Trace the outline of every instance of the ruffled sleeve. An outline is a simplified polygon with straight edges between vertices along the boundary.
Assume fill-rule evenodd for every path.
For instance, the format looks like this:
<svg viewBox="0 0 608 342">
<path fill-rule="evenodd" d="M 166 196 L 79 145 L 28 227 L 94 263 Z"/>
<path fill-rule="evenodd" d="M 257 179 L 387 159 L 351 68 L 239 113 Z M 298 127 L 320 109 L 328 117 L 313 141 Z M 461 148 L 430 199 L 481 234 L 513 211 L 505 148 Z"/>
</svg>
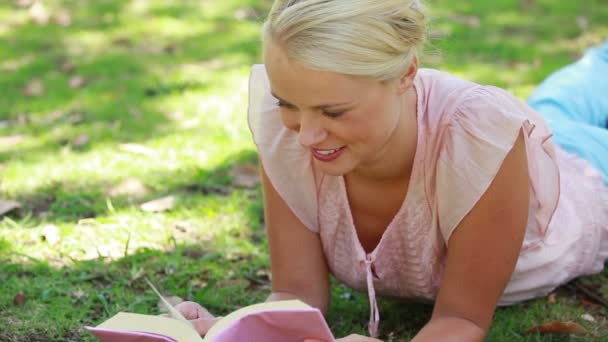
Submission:
<svg viewBox="0 0 608 342">
<path fill-rule="evenodd" d="M 296 133 L 285 128 L 281 120 L 276 100 L 271 94 L 269 83 L 264 65 L 254 65 L 251 70 L 249 86 L 249 99 L 248 122 L 251 133 L 263 166 L 271 182 L 279 194 L 293 212 L 307 228 L 314 232 L 318 232 L 317 207 L 317 184 L 312 166 L 310 152 L 301 147 L 298 141 Z"/>
<path fill-rule="evenodd" d="M 530 215 L 528 222 L 537 228 L 535 233 L 541 238 L 546 234 L 549 224 L 557 206 L 559 195 L 559 170 L 550 131 L 542 117 L 518 99 L 505 91 L 495 87 L 480 86 L 468 92 L 451 117 L 447 119 L 440 139 L 434 177 L 434 200 L 437 223 L 446 244 L 454 230 L 480 199 L 489 187 L 499 170 L 506 156 L 512 148 L 519 134 L 523 130 L 527 153 L 531 190 Z"/>
</svg>

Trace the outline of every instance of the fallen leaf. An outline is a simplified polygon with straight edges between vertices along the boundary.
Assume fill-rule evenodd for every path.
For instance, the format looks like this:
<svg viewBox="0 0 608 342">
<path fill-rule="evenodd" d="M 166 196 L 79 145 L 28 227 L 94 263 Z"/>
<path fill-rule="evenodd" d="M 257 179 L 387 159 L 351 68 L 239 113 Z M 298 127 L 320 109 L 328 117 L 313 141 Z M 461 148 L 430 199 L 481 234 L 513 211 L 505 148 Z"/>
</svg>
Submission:
<svg viewBox="0 0 608 342">
<path fill-rule="evenodd" d="M 147 188 L 143 183 L 143 182 L 136 178 L 127 178 L 112 188 L 108 191 L 108 195 L 111 197 L 125 196 L 138 198 L 146 196 L 150 192 Z"/>
<path fill-rule="evenodd" d="M 549 303 L 555 303 L 556 301 L 556 294 L 554 293 L 550 293 L 547 298 Z"/>
<path fill-rule="evenodd" d="M 146 212 L 161 212 L 166 211 L 172 209 L 175 205 L 176 200 L 174 196 L 168 196 L 161 198 L 144 203 L 139 207 Z"/>
<path fill-rule="evenodd" d="M 256 186 L 260 182 L 259 171 L 256 165 L 250 164 L 240 164 L 234 166 L 230 171 L 229 176 L 233 178 L 233 184 L 238 187 L 252 188 Z"/>
<path fill-rule="evenodd" d="M 18 292 L 14 297 L 13 301 L 14 305 L 19 306 L 20 306 L 24 305 L 27 300 L 27 299 L 23 293 L 24 292 Z"/>
<path fill-rule="evenodd" d="M 173 44 L 169 44 L 163 48 L 163 51 L 168 54 L 173 54 L 176 50 L 176 46 Z"/>
<path fill-rule="evenodd" d="M 599 304 L 586 299 L 581 299 L 580 304 L 588 310 L 595 310 L 601 307 L 601 305 Z"/>
<path fill-rule="evenodd" d="M 22 142 L 25 138 L 25 136 L 21 135 L 14 135 L 12 136 L 8 136 L 0 137 L 0 147 L 5 148 L 9 147 L 7 148 L 13 147 L 18 144 Z"/>
<path fill-rule="evenodd" d="M 71 297 L 76 299 L 79 300 L 83 298 L 89 297 L 88 296 L 88 294 L 81 289 L 79 287 L 79 289 L 75 291 L 70 294 Z"/>
<path fill-rule="evenodd" d="M 24 126 L 30 123 L 31 121 L 26 113 L 22 113 L 18 114 L 16 122 L 17 122 L 17 125 L 22 126 Z"/>
<path fill-rule="evenodd" d="M 163 297 L 170 305 L 175 306 L 185 301 L 181 297 L 177 296 L 163 296 Z M 159 300 L 158 305 L 159 311 L 165 312 L 169 310 L 168 309 L 164 302 L 161 300 Z"/>
<path fill-rule="evenodd" d="M 17 0 L 16 3 L 17 6 L 20 7 L 25 8 L 31 6 L 34 0 Z"/>
<path fill-rule="evenodd" d="M 74 125 L 80 124 L 81 123 L 85 121 L 85 117 L 84 113 L 78 112 L 76 112 L 67 117 L 66 121 L 71 124 Z"/>
<path fill-rule="evenodd" d="M 42 232 L 41 239 L 51 245 L 56 245 L 60 240 L 60 235 L 59 228 L 54 225 L 50 224 L 43 227 Z"/>
<path fill-rule="evenodd" d="M 72 141 L 72 146 L 75 147 L 81 147 L 89 143 L 90 140 L 89 136 L 85 134 L 82 134 L 78 136 Z"/>
<path fill-rule="evenodd" d="M 44 92 L 44 87 L 43 82 L 39 79 L 33 79 L 32 81 L 31 79 L 23 89 L 23 93 L 27 96 L 31 96 L 33 97 L 42 95 Z"/>
<path fill-rule="evenodd" d="M 527 330 L 526 333 L 536 333 L 534 332 L 549 334 L 584 334 L 588 333 L 586 329 L 577 323 L 573 322 L 550 322 L 537 326 L 533 327 Z"/>
<path fill-rule="evenodd" d="M 581 318 L 584 320 L 591 322 L 596 322 L 595 318 L 591 315 L 587 313 L 582 315 L 581 314 Z"/>
<path fill-rule="evenodd" d="M 5 214 L 10 212 L 21 207 L 21 205 L 19 202 L 10 200 L 1 200 L 0 198 L 0 216 L 5 215 Z"/>
<path fill-rule="evenodd" d="M 61 59 L 63 60 L 58 61 L 57 65 L 58 67 L 63 73 L 68 74 L 72 73 L 74 71 L 75 67 L 71 62 L 65 59 Z"/>
<path fill-rule="evenodd" d="M 458 23 L 471 27 L 479 27 L 480 25 L 480 21 L 479 17 L 475 16 L 471 16 L 465 15 L 456 14 L 449 17 L 452 20 Z"/>
<path fill-rule="evenodd" d="M 195 245 L 191 246 L 189 246 L 184 248 L 184 249 L 181 253 L 182 256 L 187 257 L 194 259 L 199 259 L 210 253 L 209 251 Z"/>
<path fill-rule="evenodd" d="M 143 145 L 139 144 L 132 143 L 128 143 L 126 144 L 122 144 L 119 146 L 120 150 L 132 153 L 137 154 L 145 155 L 151 157 L 157 157 L 158 155 L 156 151 Z"/>
<path fill-rule="evenodd" d="M 115 39 L 112 41 L 112 44 L 127 47 L 129 47 L 133 45 L 132 41 L 128 38 L 124 37 L 120 37 Z"/>
<path fill-rule="evenodd" d="M 75 76 L 69 79 L 69 85 L 72 89 L 76 89 L 81 88 L 86 84 L 86 80 L 83 77 L 79 76 Z"/>
<path fill-rule="evenodd" d="M 67 10 L 62 10 L 60 11 L 54 15 L 55 22 L 59 25 L 65 27 L 69 26 L 72 22 L 72 18 L 71 13 Z"/>
<path fill-rule="evenodd" d="M 534 7 L 535 3 L 535 0 L 521 0 L 521 7 L 526 10 L 528 10 Z"/>
<path fill-rule="evenodd" d="M 260 18 L 263 14 L 253 8 L 249 7 L 244 7 L 236 10 L 234 14 L 235 19 L 236 19 L 240 21 L 256 19 Z"/>
<path fill-rule="evenodd" d="M 583 31 L 586 31 L 589 27 L 589 19 L 585 16 L 578 16 L 576 19 L 577 26 Z"/>
</svg>

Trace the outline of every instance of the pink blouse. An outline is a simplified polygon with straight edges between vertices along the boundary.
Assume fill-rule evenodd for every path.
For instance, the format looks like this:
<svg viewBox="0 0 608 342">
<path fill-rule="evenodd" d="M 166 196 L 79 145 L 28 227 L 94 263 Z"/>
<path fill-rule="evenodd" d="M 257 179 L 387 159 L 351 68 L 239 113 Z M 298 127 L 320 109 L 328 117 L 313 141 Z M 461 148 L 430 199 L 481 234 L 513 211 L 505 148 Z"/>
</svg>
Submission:
<svg viewBox="0 0 608 342">
<path fill-rule="evenodd" d="M 552 143 L 550 130 L 541 115 L 508 93 L 496 87 L 479 85 L 436 70 L 420 69 L 416 78 L 418 140 L 410 184 L 402 205 L 373 251 L 367 254 L 358 240 L 351 213 L 343 177 L 326 175 L 313 168 L 310 152 L 298 143 L 297 133 L 286 129 L 282 124 L 275 99 L 271 95 L 267 76 L 263 65 L 254 65 L 250 79 L 249 125 L 261 159 L 270 180 L 282 198 L 306 227 L 320 236 L 328 266 L 335 277 L 356 290 L 368 292 L 370 303 L 370 335 L 376 335 L 379 319 L 376 294 L 433 302 L 441 283 L 450 235 L 487 189 L 523 128 L 528 157 L 530 181 L 530 206 L 526 235 L 514 273 L 500 300 L 499 305 L 507 305 L 547 294 L 556 287 L 578 276 L 600 272 L 608 255 L 608 190 L 599 173 L 584 160 L 564 151 Z"/>
</svg>

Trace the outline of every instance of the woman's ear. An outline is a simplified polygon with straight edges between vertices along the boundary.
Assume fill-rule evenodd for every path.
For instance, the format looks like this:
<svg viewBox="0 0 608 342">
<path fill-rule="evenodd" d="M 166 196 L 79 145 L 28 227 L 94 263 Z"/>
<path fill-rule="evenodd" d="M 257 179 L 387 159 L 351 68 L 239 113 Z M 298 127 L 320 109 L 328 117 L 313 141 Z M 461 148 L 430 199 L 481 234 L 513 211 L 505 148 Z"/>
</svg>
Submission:
<svg viewBox="0 0 608 342">
<path fill-rule="evenodd" d="M 414 80 L 418 70 L 418 57 L 415 55 L 413 58 L 411 63 L 407 70 L 399 77 L 398 88 L 397 87 L 398 93 L 400 96 L 413 86 Z"/>
</svg>

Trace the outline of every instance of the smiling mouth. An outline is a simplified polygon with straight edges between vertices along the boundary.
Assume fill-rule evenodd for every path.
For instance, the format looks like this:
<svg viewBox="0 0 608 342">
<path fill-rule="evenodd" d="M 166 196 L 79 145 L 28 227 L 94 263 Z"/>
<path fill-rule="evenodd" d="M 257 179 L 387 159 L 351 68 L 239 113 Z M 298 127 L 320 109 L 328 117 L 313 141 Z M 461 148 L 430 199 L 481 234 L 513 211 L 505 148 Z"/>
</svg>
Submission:
<svg viewBox="0 0 608 342">
<path fill-rule="evenodd" d="M 336 148 L 338 149 L 324 150 L 316 150 L 317 153 L 324 155 L 330 155 L 336 152 L 342 148 Z"/>
<path fill-rule="evenodd" d="M 336 159 L 341 155 L 345 148 L 345 146 L 344 146 L 334 149 L 325 149 L 327 150 L 315 149 L 313 147 L 312 152 L 313 156 L 318 160 L 325 162 L 327 162 L 332 161 Z"/>
</svg>

